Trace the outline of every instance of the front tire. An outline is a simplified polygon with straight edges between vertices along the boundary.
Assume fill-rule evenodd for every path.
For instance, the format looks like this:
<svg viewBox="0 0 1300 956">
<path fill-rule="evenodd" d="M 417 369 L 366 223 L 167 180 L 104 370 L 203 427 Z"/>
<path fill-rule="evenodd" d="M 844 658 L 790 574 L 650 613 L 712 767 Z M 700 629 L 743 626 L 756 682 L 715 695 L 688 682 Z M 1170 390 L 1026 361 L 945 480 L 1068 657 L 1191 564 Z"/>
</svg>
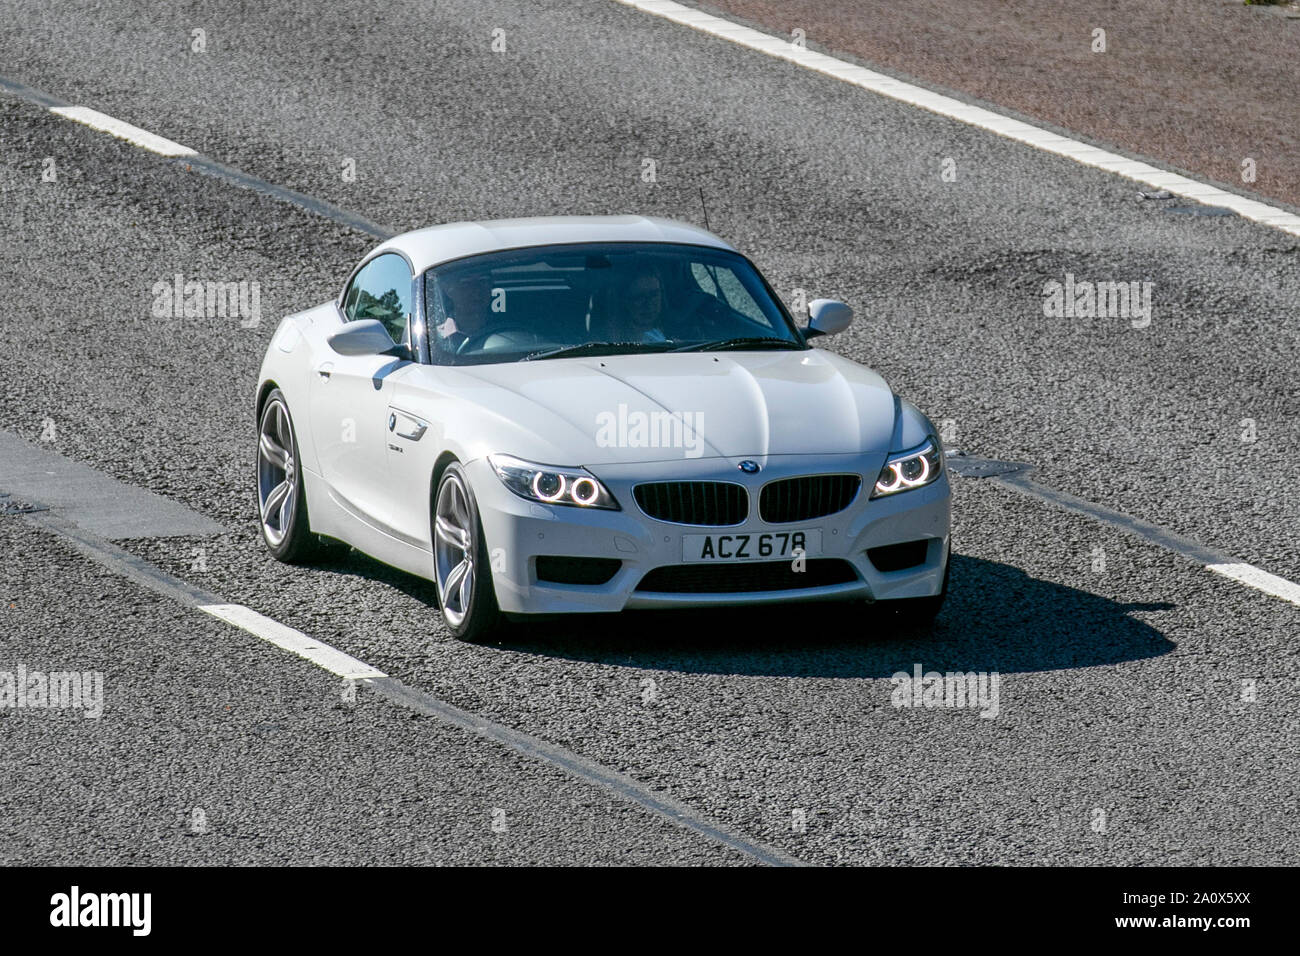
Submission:
<svg viewBox="0 0 1300 956">
<path fill-rule="evenodd" d="M 497 633 L 503 621 L 497 601 L 482 525 L 466 474 L 459 463 L 453 462 L 443 471 L 434 500 L 432 536 L 436 591 L 443 619 L 453 636 L 460 640 L 481 641 Z"/>
<path fill-rule="evenodd" d="M 318 537 L 311 532 L 298 445 L 291 416 L 283 393 L 276 388 L 268 396 L 259 419 L 256 484 L 261 533 L 267 548 L 276 559 L 289 564 L 305 563 L 320 558 L 328 551 Z"/>
</svg>

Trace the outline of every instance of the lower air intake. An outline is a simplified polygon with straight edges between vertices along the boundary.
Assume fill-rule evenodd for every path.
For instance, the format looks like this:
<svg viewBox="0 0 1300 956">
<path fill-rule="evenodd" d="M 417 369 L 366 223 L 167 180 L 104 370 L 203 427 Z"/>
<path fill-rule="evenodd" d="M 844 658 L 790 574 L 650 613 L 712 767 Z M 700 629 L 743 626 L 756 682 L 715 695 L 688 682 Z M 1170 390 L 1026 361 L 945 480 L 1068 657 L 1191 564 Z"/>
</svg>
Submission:
<svg viewBox="0 0 1300 956">
<path fill-rule="evenodd" d="M 803 571 L 794 571 L 790 561 L 756 562 L 721 564 L 686 564 L 661 567 L 648 572 L 635 589 L 639 592 L 674 593 L 749 593 L 770 591 L 801 590 L 854 582 L 859 578 L 851 564 L 841 559 L 808 559 Z"/>
<path fill-rule="evenodd" d="M 929 540 L 918 540 L 903 543 L 869 549 L 866 554 L 875 568 L 882 573 L 903 570 L 923 564 L 926 558 Z"/>
</svg>

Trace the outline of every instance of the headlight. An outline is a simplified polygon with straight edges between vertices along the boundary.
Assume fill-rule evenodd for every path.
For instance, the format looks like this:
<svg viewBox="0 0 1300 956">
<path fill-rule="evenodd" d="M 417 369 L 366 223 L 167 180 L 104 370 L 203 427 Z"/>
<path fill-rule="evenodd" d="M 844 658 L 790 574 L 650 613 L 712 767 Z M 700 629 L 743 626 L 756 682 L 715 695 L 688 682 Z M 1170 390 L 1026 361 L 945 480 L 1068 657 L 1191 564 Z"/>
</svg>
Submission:
<svg viewBox="0 0 1300 956">
<path fill-rule="evenodd" d="M 938 479 L 942 469 L 942 450 L 937 439 L 933 435 L 923 444 L 913 449 L 890 455 L 882 469 L 870 497 L 877 498 L 921 487 Z"/>
<path fill-rule="evenodd" d="M 619 510 L 619 505 L 599 480 L 582 468 L 567 468 L 536 464 L 506 455 L 490 455 L 487 460 L 505 486 L 515 494 L 528 500 L 546 504 Z"/>
</svg>

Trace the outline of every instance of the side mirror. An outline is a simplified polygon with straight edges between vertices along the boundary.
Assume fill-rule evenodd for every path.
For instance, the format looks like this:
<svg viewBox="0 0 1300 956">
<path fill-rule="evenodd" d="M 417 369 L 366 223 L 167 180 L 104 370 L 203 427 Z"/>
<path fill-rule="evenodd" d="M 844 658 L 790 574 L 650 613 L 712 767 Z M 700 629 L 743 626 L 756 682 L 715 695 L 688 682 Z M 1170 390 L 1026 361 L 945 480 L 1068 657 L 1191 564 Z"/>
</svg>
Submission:
<svg viewBox="0 0 1300 956">
<path fill-rule="evenodd" d="M 815 299 L 809 305 L 810 320 L 805 330 L 805 338 L 834 334 L 844 331 L 851 323 L 853 316 L 853 310 L 845 303 L 831 299 Z"/>
<path fill-rule="evenodd" d="M 374 319 L 367 319 L 347 323 L 343 328 L 327 338 L 328 343 L 335 352 L 347 356 L 364 356 L 385 354 L 398 348 L 381 322 Z"/>
</svg>

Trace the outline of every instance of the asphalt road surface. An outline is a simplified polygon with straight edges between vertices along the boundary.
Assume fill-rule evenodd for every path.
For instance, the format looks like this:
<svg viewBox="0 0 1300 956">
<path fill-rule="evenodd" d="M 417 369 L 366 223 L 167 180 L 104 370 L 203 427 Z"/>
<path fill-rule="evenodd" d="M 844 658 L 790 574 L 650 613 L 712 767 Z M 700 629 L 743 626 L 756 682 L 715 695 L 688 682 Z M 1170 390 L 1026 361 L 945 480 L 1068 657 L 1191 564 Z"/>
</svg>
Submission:
<svg viewBox="0 0 1300 956">
<path fill-rule="evenodd" d="M 279 316 L 333 297 L 372 235 L 113 138 L 0 89 L 0 431 L 218 525 L 207 532 L 88 539 L 62 510 L 0 517 L 0 670 L 103 672 L 104 714 L 0 708 L 4 863 L 913 863 L 1258 864 L 1299 862 L 1297 604 L 1206 570 L 1204 561 L 988 478 L 956 477 L 952 593 L 931 635 L 894 634 L 878 617 L 816 611 L 643 615 L 560 622 L 483 646 L 450 639 L 429 586 L 355 554 L 319 569 L 285 568 L 262 548 L 254 519 L 252 398 L 259 361 Z M 176 141 L 233 168 L 399 230 L 460 219 L 631 212 L 702 221 L 753 257 L 784 298 L 838 296 L 858 310 L 854 327 L 826 345 L 876 369 L 945 428 L 948 445 L 983 458 L 1029 463 L 1034 481 L 1285 578 L 1299 580 L 1300 455 L 1300 244 L 1294 236 L 1187 202 L 1138 199 L 1135 184 L 612 2 L 301 3 L 221 9 L 125 2 L 49 4 L 0 2 L 0 77 Z M 491 723 L 482 733 L 363 684 L 358 688 L 158 590 L 175 581 L 291 626 L 382 671 L 409 694 Z M 893 707 L 891 674 L 915 668 L 997 673 L 999 710 Z M 1151 319 L 1045 317 L 1044 285 L 1076 280 L 1151 282 Z M 155 316 L 153 288 L 176 277 L 258 284 L 261 318 Z"/>
</svg>

